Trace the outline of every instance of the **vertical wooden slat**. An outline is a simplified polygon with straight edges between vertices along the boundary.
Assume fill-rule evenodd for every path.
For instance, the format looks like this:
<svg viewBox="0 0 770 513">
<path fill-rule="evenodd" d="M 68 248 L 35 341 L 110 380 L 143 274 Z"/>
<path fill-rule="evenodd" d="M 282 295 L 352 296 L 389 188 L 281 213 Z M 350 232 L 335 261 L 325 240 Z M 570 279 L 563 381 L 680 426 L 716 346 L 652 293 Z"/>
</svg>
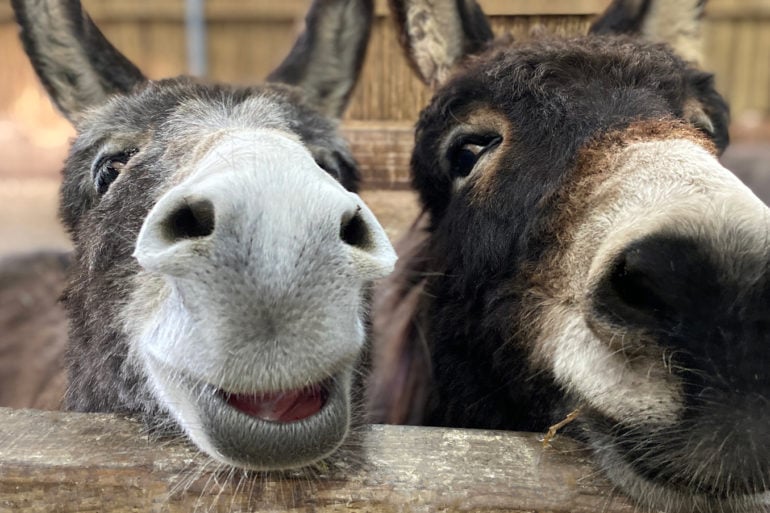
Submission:
<svg viewBox="0 0 770 513">
<path fill-rule="evenodd" d="M 755 63 L 753 67 L 756 74 L 750 88 L 750 94 L 749 105 L 760 113 L 770 113 L 770 26 L 761 20 L 757 20 L 753 22 L 754 26 L 754 32 L 756 36 L 755 47 Z"/>
</svg>

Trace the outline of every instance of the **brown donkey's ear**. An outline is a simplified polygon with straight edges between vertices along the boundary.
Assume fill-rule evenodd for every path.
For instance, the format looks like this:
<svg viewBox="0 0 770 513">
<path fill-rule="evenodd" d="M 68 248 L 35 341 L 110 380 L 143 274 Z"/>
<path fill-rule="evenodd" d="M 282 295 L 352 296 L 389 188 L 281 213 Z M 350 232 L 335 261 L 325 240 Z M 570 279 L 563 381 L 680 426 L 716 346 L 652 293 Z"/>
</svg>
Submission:
<svg viewBox="0 0 770 513">
<path fill-rule="evenodd" d="M 614 0 L 599 19 L 595 21 L 590 30 L 591 33 L 601 34 L 618 33 L 634 34 L 653 42 L 663 42 L 669 44 L 679 56 L 688 61 L 698 64 L 702 62 L 701 20 L 706 0 Z"/>
<path fill-rule="evenodd" d="M 373 19 L 373 0 L 315 0 L 308 13 L 304 30 L 283 62 L 268 76 L 268 81 L 297 85 L 303 89 L 312 105 L 328 116 L 339 119 L 343 114 L 360 73 L 366 51 Z"/>
<path fill-rule="evenodd" d="M 55 104 L 70 121 L 76 124 L 84 110 L 102 103 L 112 94 L 127 92 L 146 80 L 140 70 L 109 43 L 84 10 L 78 0 L 11 0 L 18 24 L 23 45 L 41 81 Z"/>
<path fill-rule="evenodd" d="M 452 68 L 466 56 L 482 51 L 494 36 L 487 18 L 475 0 L 388 0 L 399 32 L 399 40 L 412 66 L 423 81 L 433 87 L 440 85 L 448 76 Z"/>
</svg>

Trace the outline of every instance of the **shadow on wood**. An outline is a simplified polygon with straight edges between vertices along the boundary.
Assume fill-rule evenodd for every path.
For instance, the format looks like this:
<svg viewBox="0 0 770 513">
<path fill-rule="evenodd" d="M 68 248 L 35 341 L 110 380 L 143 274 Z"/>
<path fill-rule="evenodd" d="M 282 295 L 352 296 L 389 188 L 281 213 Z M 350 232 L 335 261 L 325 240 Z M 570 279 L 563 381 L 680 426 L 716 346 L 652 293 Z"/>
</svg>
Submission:
<svg viewBox="0 0 770 513">
<path fill-rule="evenodd" d="M 612 487 L 597 472 L 584 449 L 570 439 L 556 439 L 549 448 L 543 448 L 538 435 L 506 432 L 389 426 L 367 426 L 359 436 L 364 451 L 353 459 L 366 462 L 358 465 L 343 460 L 326 469 L 315 469 L 312 476 L 301 472 L 276 475 L 221 471 L 203 455 L 184 443 L 150 441 L 136 421 L 113 415 L 68 413 L 0 408 L 0 511 L 31 512 L 151 512 L 322 511 L 374 512 L 389 511 L 417 511 L 598 512 L 614 513 L 634 511 L 633 506 L 612 491 Z"/>
</svg>

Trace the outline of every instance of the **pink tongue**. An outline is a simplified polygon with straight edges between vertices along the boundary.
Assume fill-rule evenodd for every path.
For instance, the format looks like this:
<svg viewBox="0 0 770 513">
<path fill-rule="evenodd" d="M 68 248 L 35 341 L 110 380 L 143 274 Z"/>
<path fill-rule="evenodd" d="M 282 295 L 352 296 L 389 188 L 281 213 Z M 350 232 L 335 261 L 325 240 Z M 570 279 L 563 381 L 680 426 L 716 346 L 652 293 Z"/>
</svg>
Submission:
<svg viewBox="0 0 770 513">
<path fill-rule="evenodd" d="M 252 394 L 233 394 L 225 395 L 226 402 L 235 409 L 252 416 L 265 420 L 279 422 L 291 422 L 307 418 L 319 412 L 326 402 L 326 395 L 322 388 L 317 386 L 308 388 L 283 392 Z"/>
</svg>

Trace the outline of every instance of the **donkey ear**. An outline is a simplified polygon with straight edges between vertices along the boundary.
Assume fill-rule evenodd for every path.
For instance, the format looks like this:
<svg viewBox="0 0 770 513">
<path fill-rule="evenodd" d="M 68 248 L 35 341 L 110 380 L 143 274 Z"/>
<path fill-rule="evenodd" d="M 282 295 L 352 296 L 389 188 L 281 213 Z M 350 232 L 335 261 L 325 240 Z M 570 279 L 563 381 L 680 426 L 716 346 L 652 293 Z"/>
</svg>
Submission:
<svg viewBox="0 0 770 513">
<path fill-rule="evenodd" d="M 104 102 L 111 94 L 128 92 L 138 84 L 146 80 L 140 71 L 126 58 L 108 42 L 84 10 L 78 0 L 11 0 L 20 31 L 20 36 L 24 47 L 42 83 L 56 105 L 69 120 L 76 124 L 84 110 Z"/>
<path fill-rule="evenodd" d="M 669 44 L 682 59 L 698 64 L 702 63 L 701 20 L 706 0 L 614 0 L 600 18 L 595 21 L 589 32 L 597 34 L 622 33 L 637 35 L 651 42 L 661 42 Z"/>
<path fill-rule="evenodd" d="M 346 107 L 361 70 L 373 21 L 373 0 L 315 0 L 307 15 L 304 30 L 285 59 L 268 77 L 268 81 L 285 83 L 299 86 L 304 90 L 311 104 L 325 114 L 334 118 L 340 118 Z"/>
<path fill-rule="evenodd" d="M 433 87 L 440 85 L 448 76 L 452 68 L 466 56 L 482 51 L 494 36 L 487 18 L 475 0 L 388 0 L 399 32 L 399 40 L 412 66 L 423 81 Z"/>
</svg>

